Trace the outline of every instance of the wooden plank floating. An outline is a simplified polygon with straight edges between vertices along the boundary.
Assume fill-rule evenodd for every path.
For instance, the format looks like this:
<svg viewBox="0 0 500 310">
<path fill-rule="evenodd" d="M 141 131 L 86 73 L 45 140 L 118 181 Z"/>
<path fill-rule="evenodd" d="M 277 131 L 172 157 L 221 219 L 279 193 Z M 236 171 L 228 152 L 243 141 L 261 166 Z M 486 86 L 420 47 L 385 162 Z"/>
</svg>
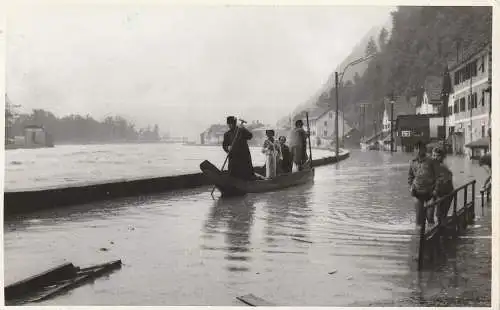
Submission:
<svg viewBox="0 0 500 310">
<path fill-rule="evenodd" d="M 270 306 L 276 306 L 276 305 L 265 300 L 252 294 L 248 294 L 243 296 L 237 297 L 237 299 L 248 305 L 253 306 L 265 306 L 263 307 Z"/>
<path fill-rule="evenodd" d="M 5 297 L 6 305 L 15 305 L 33 302 L 38 302 L 46 300 L 75 288 L 88 282 L 115 269 L 121 268 L 121 260 L 117 260 L 106 263 L 83 268 L 77 267 L 70 263 L 53 268 L 43 273 L 15 283 L 5 288 Z"/>
<path fill-rule="evenodd" d="M 38 274 L 32 276 L 23 280 L 14 283 L 9 285 L 4 288 L 5 299 L 9 300 L 18 298 L 32 291 L 41 289 L 42 288 L 56 283 L 62 279 L 67 279 L 75 276 L 77 272 L 75 266 L 71 263 L 65 263 Z"/>
<path fill-rule="evenodd" d="M 312 244 L 314 242 L 306 240 L 294 237 L 290 238 L 295 241 L 306 243 L 308 243 Z"/>
</svg>

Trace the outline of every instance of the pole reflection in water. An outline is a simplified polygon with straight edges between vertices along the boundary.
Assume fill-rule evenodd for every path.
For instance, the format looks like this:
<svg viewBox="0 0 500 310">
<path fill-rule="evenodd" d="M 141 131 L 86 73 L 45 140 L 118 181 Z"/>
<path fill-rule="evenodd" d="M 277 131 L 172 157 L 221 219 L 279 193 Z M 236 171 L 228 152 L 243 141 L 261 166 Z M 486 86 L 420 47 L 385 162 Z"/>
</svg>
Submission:
<svg viewBox="0 0 500 310">
<path fill-rule="evenodd" d="M 225 250 L 225 260 L 228 261 L 227 270 L 233 272 L 249 271 L 250 264 L 247 264 L 251 261 L 250 248 L 250 235 L 255 209 L 254 202 L 246 197 L 237 197 L 228 199 L 222 198 L 217 199 L 212 206 L 205 224 L 205 232 L 210 235 L 217 233 L 224 233 L 226 245 Z M 225 225 L 225 229 L 221 227 Z"/>
<path fill-rule="evenodd" d="M 310 204 L 311 194 L 310 190 L 313 185 L 306 185 L 294 189 L 290 189 L 281 195 L 276 195 L 271 193 L 267 196 L 266 203 L 264 207 L 266 221 L 265 238 L 268 249 L 263 251 L 266 253 L 286 253 L 305 254 L 305 251 L 285 251 L 285 249 L 277 249 L 281 247 L 293 237 L 305 241 L 309 241 L 309 232 L 308 221 L 311 216 L 313 211 Z M 270 256 L 267 258 L 273 260 Z"/>
</svg>

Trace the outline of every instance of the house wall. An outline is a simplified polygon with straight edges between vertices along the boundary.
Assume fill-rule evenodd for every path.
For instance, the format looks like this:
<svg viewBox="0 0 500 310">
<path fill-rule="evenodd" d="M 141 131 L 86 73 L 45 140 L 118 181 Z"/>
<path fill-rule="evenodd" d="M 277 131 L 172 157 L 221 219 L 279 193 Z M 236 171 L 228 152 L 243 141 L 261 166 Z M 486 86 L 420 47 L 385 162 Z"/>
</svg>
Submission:
<svg viewBox="0 0 500 310">
<path fill-rule="evenodd" d="M 432 138 L 439 138 L 438 132 L 438 128 L 439 126 L 443 126 L 443 117 L 430 117 L 429 120 L 429 137 Z"/>
<path fill-rule="evenodd" d="M 331 136 L 335 134 L 335 111 L 329 111 L 317 119 L 313 120 L 310 120 L 311 134 L 311 144 L 314 146 L 325 146 L 325 144 L 331 145 Z M 338 117 L 339 123 L 339 136 L 340 138 L 344 136 L 344 130 L 348 130 L 347 126 L 344 122 L 343 116 L 340 112 Z M 318 145 L 318 140 L 320 142 Z"/>
<path fill-rule="evenodd" d="M 482 131 L 487 132 L 491 125 L 489 116 L 490 104 L 490 94 L 485 92 L 489 85 L 488 80 L 491 73 L 491 58 L 488 49 L 484 49 L 468 61 L 453 69 L 450 73 L 452 78 L 453 92 L 450 96 L 449 106 L 452 107 L 453 114 L 448 117 L 448 123 L 454 127 L 456 131 L 463 132 L 463 136 L 456 138 L 460 142 L 455 143 L 454 152 L 472 155 L 471 150 L 463 146 L 482 137 Z M 468 67 L 473 73 L 466 77 L 463 71 Z"/>
</svg>

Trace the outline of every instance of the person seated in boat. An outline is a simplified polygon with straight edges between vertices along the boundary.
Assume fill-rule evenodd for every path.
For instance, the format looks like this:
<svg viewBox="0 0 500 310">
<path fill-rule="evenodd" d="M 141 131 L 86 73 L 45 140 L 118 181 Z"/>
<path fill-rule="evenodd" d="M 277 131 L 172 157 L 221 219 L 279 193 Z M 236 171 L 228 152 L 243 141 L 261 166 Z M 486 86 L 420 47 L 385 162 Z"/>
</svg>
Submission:
<svg viewBox="0 0 500 310">
<path fill-rule="evenodd" d="M 233 115 L 226 118 L 229 129 L 224 135 L 222 146 L 223 150 L 228 154 L 228 167 L 229 175 L 233 177 L 245 180 L 253 180 L 255 177 L 253 172 L 253 168 L 251 156 L 248 144 L 248 140 L 252 139 L 252 133 L 241 124 L 241 126 L 237 126 L 237 120 Z"/>
<path fill-rule="evenodd" d="M 292 171 L 292 166 L 293 164 L 292 157 L 290 149 L 286 144 L 286 137 L 284 136 L 280 136 L 279 138 L 279 142 L 281 153 L 281 155 L 278 166 L 280 168 L 280 172 L 283 173 L 288 173 Z"/>
<path fill-rule="evenodd" d="M 277 161 L 280 157 L 280 146 L 278 142 L 274 138 L 275 133 L 274 130 L 266 130 L 266 134 L 267 138 L 264 142 L 262 149 L 262 153 L 266 154 L 266 178 L 270 179 L 276 176 L 277 170 Z"/>
<path fill-rule="evenodd" d="M 293 161 L 297 170 L 300 171 L 304 169 L 308 159 L 307 152 L 306 153 L 307 147 L 307 137 L 309 137 L 309 132 L 306 132 L 303 128 L 303 121 L 299 119 L 295 123 L 295 127 L 291 134 L 291 138 L 290 145 Z"/>
</svg>

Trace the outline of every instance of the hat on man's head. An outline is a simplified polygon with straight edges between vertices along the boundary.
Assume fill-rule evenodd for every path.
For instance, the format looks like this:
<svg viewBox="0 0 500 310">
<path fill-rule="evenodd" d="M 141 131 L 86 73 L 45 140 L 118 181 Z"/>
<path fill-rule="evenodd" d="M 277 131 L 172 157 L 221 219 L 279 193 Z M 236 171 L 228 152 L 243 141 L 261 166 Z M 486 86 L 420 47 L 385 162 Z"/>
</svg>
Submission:
<svg viewBox="0 0 500 310">
<path fill-rule="evenodd" d="M 227 119 L 227 124 L 236 124 L 236 122 L 237 122 L 235 117 L 233 116 L 228 116 Z"/>
</svg>

